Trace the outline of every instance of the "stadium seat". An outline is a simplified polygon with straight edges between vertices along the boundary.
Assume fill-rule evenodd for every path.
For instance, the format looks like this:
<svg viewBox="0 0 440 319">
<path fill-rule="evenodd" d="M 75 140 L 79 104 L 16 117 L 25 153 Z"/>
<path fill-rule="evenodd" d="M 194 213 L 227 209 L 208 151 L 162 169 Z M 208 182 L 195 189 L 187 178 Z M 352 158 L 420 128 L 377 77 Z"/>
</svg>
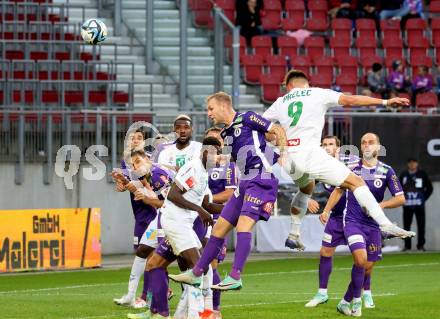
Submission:
<svg viewBox="0 0 440 319">
<path fill-rule="evenodd" d="M 332 74 L 330 73 L 317 73 L 319 74 L 314 74 L 310 76 L 310 80 L 311 86 L 319 87 L 324 88 L 331 88 L 333 80 Z"/>
<path fill-rule="evenodd" d="M 107 103 L 107 95 L 105 91 L 90 91 L 88 96 L 88 100 L 90 104 L 103 104 Z"/>
<path fill-rule="evenodd" d="M 275 20 L 270 17 L 262 17 L 261 22 L 262 20 L 262 25 L 263 29 L 268 31 L 279 30 L 281 27 L 280 18 L 279 21 Z"/>
<path fill-rule="evenodd" d="M 200 27 L 206 27 L 213 23 L 213 18 L 211 13 L 212 7 L 212 3 L 209 1 L 202 0 L 198 0 L 193 3 L 193 22 L 195 26 Z"/>
<path fill-rule="evenodd" d="M 78 104 L 82 104 L 84 101 L 84 95 L 83 91 L 70 91 L 70 90 L 64 92 L 64 100 L 67 105 Z"/>
<path fill-rule="evenodd" d="M 280 1 L 278 0 L 265 0 L 264 3 L 264 15 L 262 16 L 262 20 L 269 20 L 273 21 L 274 24 L 280 24 L 281 20 L 282 6 Z"/>
<path fill-rule="evenodd" d="M 280 74 L 280 73 L 284 75 L 286 72 L 286 66 L 287 68 L 285 57 L 281 55 L 267 55 L 265 58 L 265 65 L 266 65 L 268 69 L 268 73 L 275 74 Z"/>
<path fill-rule="evenodd" d="M 431 35 L 432 33 L 431 42 L 433 47 L 438 48 L 440 47 L 440 17 L 436 17 L 438 18 L 433 18 L 431 21 Z M 440 5 L 440 0 L 439 3 Z"/>
<path fill-rule="evenodd" d="M 285 31 L 292 31 L 297 30 L 303 28 L 304 24 L 304 16 L 302 12 L 302 19 L 300 16 L 299 18 L 290 16 L 281 20 L 281 28 Z"/>
<path fill-rule="evenodd" d="M 325 45 L 324 38 L 319 36 L 313 36 L 311 37 L 307 37 L 304 41 L 304 46 L 306 50 L 306 55 L 313 59 L 315 57 L 324 55 L 324 49 Z"/>
<path fill-rule="evenodd" d="M 435 16 L 440 15 L 440 1 L 438 1 L 432 0 L 429 5 L 429 12 L 430 14 Z"/>
<path fill-rule="evenodd" d="M 377 46 L 375 37 L 363 36 L 365 37 L 357 38 L 356 41 L 356 46 L 358 50 L 359 59 L 361 60 L 368 56 L 376 56 L 376 50 Z"/>
<path fill-rule="evenodd" d="M 352 30 L 353 24 L 352 20 L 345 18 L 336 18 L 332 20 L 331 24 L 332 36 L 336 38 L 344 37 L 348 37 L 351 38 L 352 36 Z"/>
<path fill-rule="evenodd" d="M 306 24 L 306 29 L 316 32 L 325 32 L 328 28 L 328 21 L 327 12 L 325 11 L 311 11 L 310 13 L 310 17 L 307 19 Z"/>
<path fill-rule="evenodd" d="M 262 72 L 261 71 L 263 64 L 263 56 L 259 55 L 245 55 L 242 57 L 242 61 L 244 72 L 244 81 L 249 84 L 259 84 L 260 76 Z"/>
<path fill-rule="evenodd" d="M 368 70 L 371 69 L 372 65 L 375 63 L 383 64 L 383 58 L 376 55 L 372 56 L 368 56 L 364 57 L 361 59 L 359 59 L 359 63 L 361 64 L 363 71 L 364 76 Z"/>
<path fill-rule="evenodd" d="M 292 68 L 297 69 L 302 71 L 308 75 L 310 74 L 311 61 L 310 57 L 306 56 L 291 56 L 291 64 Z"/>
<path fill-rule="evenodd" d="M 423 56 L 427 54 L 427 51 L 429 47 L 429 40 L 423 37 L 413 36 L 409 36 L 408 39 L 408 44 L 410 55 L 410 56 L 414 56 L 421 55 Z"/>
<path fill-rule="evenodd" d="M 357 58 L 352 56 L 339 56 L 341 57 L 336 57 L 336 63 L 339 68 L 340 73 L 342 73 L 346 75 L 348 74 L 352 74 L 356 76 L 357 76 L 358 64 Z"/>
<path fill-rule="evenodd" d="M 431 108 L 438 107 L 438 98 L 436 94 L 432 92 L 427 92 L 425 93 L 421 93 L 417 94 L 416 99 L 416 107 L 419 108 Z"/>
<path fill-rule="evenodd" d="M 332 57 L 326 56 L 318 56 L 313 58 L 313 63 L 315 67 L 317 75 L 318 74 L 329 74 L 333 75 L 333 73 L 334 61 Z"/>
<path fill-rule="evenodd" d="M 382 43 L 384 50 L 384 56 L 387 57 L 394 57 L 392 58 L 403 60 L 403 42 L 401 38 L 393 37 L 388 37 L 387 35 L 387 37 L 383 39 Z"/>
<path fill-rule="evenodd" d="M 41 99 L 42 103 L 49 104 L 54 104 L 59 103 L 59 95 L 57 91 L 55 90 L 43 90 L 42 92 Z"/>
<path fill-rule="evenodd" d="M 251 43 L 252 47 L 254 50 L 254 54 L 264 56 L 272 54 L 272 39 L 270 36 L 266 36 L 262 35 L 263 36 L 256 36 L 252 37 Z"/>
<path fill-rule="evenodd" d="M 283 78 L 283 74 L 274 73 L 276 74 L 261 74 L 260 80 L 262 93 L 261 96 L 261 100 L 265 103 L 269 104 L 274 102 L 278 97 L 282 96 L 282 93 L 280 84 Z"/>
<path fill-rule="evenodd" d="M 228 60 L 231 64 L 232 62 L 233 55 L 232 44 L 232 35 L 228 34 L 224 39 L 224 46 L 227 48 L 228 52 Z M 245 55 L 246 51 L 247 44 L 246 43 L 246 39 L 242 36 L 240 36 L 240 46 L 239 50 L 240 60 L 241 62 L 241 57 Z"/>
<path fill-rule="evenodd" d="M 32 51 L 34 52 L 30 52 L 30 59 L 33 60 L 47 60 L 48 58 L 48 53 L 43 51 Z"/>
<path fill-rule="evenodd" d="M 344 38 L 337 38 L 334 37 L 330 38 L 330 47 L 332 51 L 332 56 L 336 57 L 345 56 L 350 56 L 351 38 L 348 37 Z"/>
<path fill-rule="evenodd" d="M 129 103 L 129 96 L 127 92 L 121 91 L 114 91 L 112 95 L 112 100 L 113 104 L 118 105 L 124 105 Z M 142 119 L 142 116 L 141 117 Z"/>
<path fill-rule="evenodd" d="M 404 60 L 391 56 L 386 56 L 385 59 L 385 65 L 389 73 L 390 72 L 392 71 L 392 65 L 395 60 L 397 60 L 401 61 L 402 64 L 405 69 L 407 65 L 405 58 Z"/>
<path fill-rule="evenodd" d="M 349 92 L 353 94 L 356 94 L 357 77 L 355 74 L 349 73 L 340 73 L 336 78 L 336 85 L 340 87 L 343 93 L 344 92 Z"/>
<path fill-rule="evenodd" d="M 412 73 L 413 75 L 417 74 L 417 70 L 419 66 L 426 66 L 430 69 L 433 65 L 432 58 L 425 55 L 411 55 L 410 62 L 411 67 L 412 69 Z"/>
<path fill-rule="evenodd" d="M 8 60 L 20 60 L 24 59 L 24 53 L 25 52 L 21 51 L 10 50 L 5 52 L 5 58 Z"/>
<path fill-rule="evenodd" d="M 356 20 L 356 27 L 357 37 L 359 38 L 364 37 L 373 38 L 371 37 L 376 37 L 376 25 L 374 21 L 375 20 L 362 18 Z"/>
<path fill-rule="evenodd" d="M 305 9 L 304 1 L 285 1 L 285 9 L 289 18 L 300 20 L 304 21 L 304 17 Z"/>
<path fill-rule="evenodd" d="M 407 20 L 405 28 L 406 30 L 406 37 L 407 39 L 411 37 L 418 37 L 422 38 L 425 34 L 425 30 L 429 29 L 428 28 L 428 25 L 425 19 L 417 18 L 413 18 Z"/>
<path fill-rule="evenodd" d="M 215 4 L 219 7 L 222 8 L 224 13 L 232 23 L 235 23 L 235 11 L 236 9 L 235 4 L 235 0 L 215 0 Z"/>
<path fill-rule="evenodd" d="M 400 20 L 396 19 L 388 19 L 386 20 L 381 20 L 380 24 L 381 28 L 382 38 L 387 38 L 385 37 L 392 38 L 390 37 L 398 38 L 402 38 L 402 34 L 401 29 Z"/>
<path fill-rule="evenodd" d="M 288 56 L 297 55 L 298 47 L 298 43 L 296 39 L 296 38 L 291 37 L 287 36 L 281 36 L 277 38 L 277 43 L 279 50 L 279 54 L 281 55 Z"/>
</svg>

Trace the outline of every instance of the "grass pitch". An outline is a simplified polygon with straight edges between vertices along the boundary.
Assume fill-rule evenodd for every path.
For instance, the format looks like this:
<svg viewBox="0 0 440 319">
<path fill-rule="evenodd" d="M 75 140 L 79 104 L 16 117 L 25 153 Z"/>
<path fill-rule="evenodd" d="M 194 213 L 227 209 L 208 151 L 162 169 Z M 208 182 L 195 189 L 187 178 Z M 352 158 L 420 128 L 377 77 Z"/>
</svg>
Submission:
<svg viewBox="0 0 440 319">
<path fill-rule="evenodd" d="M 227 292 L 222 295 L 222 313 L 224 319 L 265 319 L 344 318 L 334 310 L 338 301 L 343 295 L 350 279 L 351 263 L 351 256 L 337 256 L 334 260 L 333 272 L 329 284 L 330 302 L 313 309 L 304 308 L 304 304 L 313 296 L 317 289 L 317 277 L 318 257 L 248 262 L 243 277 L 244 288 L 237 292 Z M 0 275 L 0 308 L 3 313 L 2 319 L 17 318 L 74 318 L 78 319 L 109 318 L 126 318 L 126 314 L 132 310 L 114 305 L 112 299 L 120 296 L 126 291 L 129 272 L 129 268 L 108 270 L 104 269 L 70 272 Z M 440 319 L 440 253 L 425 253 L 423 254 L 399 254 L 385 255 L 385 259 L 377 264 L 372 277 L 372 288 L 376 309 L 363 309 L 363 318 L 404 319 Z M 173 282 L 171 286 L 177 296 L 171 302 L 171 308 L 175 309 L 181 289 Z M 221 264 L 220 273 L 225 274 L 229 270 L 230 264 Z M 171 268 L 170 273 L 177 273 L 176 268 Z"/>
</svg>

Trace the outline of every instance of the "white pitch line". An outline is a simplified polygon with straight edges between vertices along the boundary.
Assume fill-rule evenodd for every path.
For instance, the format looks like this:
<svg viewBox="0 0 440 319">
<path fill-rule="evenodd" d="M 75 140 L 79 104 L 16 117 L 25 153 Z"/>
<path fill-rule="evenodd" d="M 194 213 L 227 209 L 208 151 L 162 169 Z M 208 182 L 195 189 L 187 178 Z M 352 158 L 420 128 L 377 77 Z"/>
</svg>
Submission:
<svg viewBox="0 0 440 319">
<path fill-rule="evenodd" d="M 279 272 L 264 272 L 249 274 L 243 274 L 242 277 L 252 277 L 257 276 L 274 275 L 295 274 L 313 273 L 317 273 L 319 269 L 310 269 L 308 270 L 299 270 L 295 271 Z M 409 264 L 387 265 L 377 265 L 373 268 L 376 269 L 380 269 L 397 268 L 401 268 L 417 266 L 425 266 L 440 265 L 440 263 L 435 262 L 437 263 L 421 263 Z M 333 268 L 333 271 L 345 271 L 353 269 L 350 267 L 342 267 L 340 268 Z"/>
<path fill-rule="evenodd" d="M 36 289 L 10 290 L 12 291 L 0 291 L 0 294 L 4 294 L 19 293 L 23 294 L 28 293 L 44 291 L 71 289 L 83 288 L 96 287 L 115 286 L 120 285 L 126 285 L 128 282 L 121 282 L 119 283 L 108 283 L 94 284 L 76 285 L 72 286 L 56 287 Z M 312 273 L 316 273 L 319 271 L 316 269 L 311 269 L 309 270 L 301 270 L 285 272 L 266 272 L 250 274 L 243 274 L 243 277 L 249 277 L 260 276 L 273 275 L 296 274 Z M 387 269 L 407 267 L 421 266 L 425 266 L 440 265 L 440 263 L 415 263 L 413 264 L 388 265 L 380 266 L 375 266 L 374 269 Z M 343 267 L 339 268 L 334 268 L 333 271 L 344 271 L 351 270 L 351 267 Z"/>
<path fill-rule="evenodd" d="M 310 300 L 308 299 L 304 300 L 285 301 L 281 302 L 271 302 L 251 303 L 247 304 L 227 305 L 222 305 L 222 308 L 246 307 L 254 306 L 271 305 L 283 304 L 300 303 L 308 302 Z M 395 296 L 398 294 L 391 293 L 387 293 L 385 294 L 374 294 L 374 297 L 386 297 Z M 334 297 L 328 299 L 332 300 L 338 300 L 342 298 Z"/>
</svg>

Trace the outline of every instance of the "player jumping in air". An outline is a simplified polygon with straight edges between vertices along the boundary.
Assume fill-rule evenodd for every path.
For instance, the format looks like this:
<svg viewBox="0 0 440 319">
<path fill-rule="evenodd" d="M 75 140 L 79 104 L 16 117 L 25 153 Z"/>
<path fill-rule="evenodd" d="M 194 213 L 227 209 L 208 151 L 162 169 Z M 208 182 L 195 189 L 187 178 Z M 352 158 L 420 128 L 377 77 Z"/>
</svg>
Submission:
<svg viewBox="0 0 440 319">
<path fill-rule="evenodd" d="M 382 104 L 386 106 L 404 106 L 409 105 L 409 100 L 405 98 L 394 98 L 386 100 L 357 95 L 346 95 L 329 89 L 311 88 L 307 77 L 302 71 L 292 70 L 286 74 L 284 83 L 288 91 L 286 95 L 277 99 L 271 107 L 263 114 L 264 118 L 273 121 L 278 121 L 287 133 L 288 155 L 284 168 L 290 175 L 299 189 L 292 199 L 292 219 L 289 237 L 293 247 L 303 250 L 304 246 L 300 239 L 300 230 L 301 220 L 307 211 L 308 203 L 314 188 L 316 180 L 335 186 L 350 190 L 361 206 L 366 208 L 366 213 L 378 223 L 383 232 L 403 238 L 412 237 L 416 234 L 410 231 L 406 231 L 396 226 L 388 219 L 361 177 L 355 174 L 341 162 L 326 153 L 320 146 L 320 140 L 325 121 L 325 113 L 329 108 L 339 106 L 365 106 Z"/>
<path fill-rule="evenodd" d="M 269 133 L 276 137 L 277 143 L 280 147 L 282 152 L 286 142 L 285 131 L 279 126 L 271 123 L 259 115 L 253 112 L 238 113 L 233 109 L 231 97 L 225 93 L 219 92 L 207 97 L 207 104 L 208 116 L 216 125 L 224 123 L 225 127 L 221 133 L 225 145 L 235 161 L 240 172 L 240 177 L 237 190 L 226 204 L 217 222 L 214 226 L 209 240 L 200 259 L 193 269 L 177 275 L 169 275 L 172 280 L 198 286 L 202 280 L 202 274 L 207 271 L 210 263 L 217 257 L 223 246 L 226 235 L 235 227 L 237 232 L 237 240 L 233 265 L 230 274 L 220 283 L 211 288 L 221 290 L 233 290 L 242 288 L 241 274 L 251 249 L 252 229 L 259 220 L 268 220 L 272 212 L 278 189 L 278 180 L 271 172 L 271 168 L 276 160 L 276 155 L 270 161 L 266 156 L 270 151 L 266 145 L 265 134 Z"/>
</svg>

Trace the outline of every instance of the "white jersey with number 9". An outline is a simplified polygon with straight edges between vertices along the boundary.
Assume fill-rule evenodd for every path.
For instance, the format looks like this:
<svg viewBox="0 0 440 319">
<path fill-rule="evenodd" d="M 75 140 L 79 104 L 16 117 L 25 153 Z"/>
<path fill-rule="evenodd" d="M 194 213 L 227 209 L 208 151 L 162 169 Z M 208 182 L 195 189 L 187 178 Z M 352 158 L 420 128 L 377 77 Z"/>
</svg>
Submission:
<svg viewBox="0 0 440 319">
<path fill-rule="evenodd" d="M 282 97 L 278 98 L 272 105 L 262 116 L 272 121 L 278 121 L 286 131 L 288 142 L 288 146 L 319 146 L 325 122 L 325 114 L 329 108 L 339 106 L 338 102 L 342 93 L 337 92 L 329 89 L 315 88 L 295 88 Z M 290 151 L 296 149 L 296 147 L 288 149 Z"/>
</svg>

